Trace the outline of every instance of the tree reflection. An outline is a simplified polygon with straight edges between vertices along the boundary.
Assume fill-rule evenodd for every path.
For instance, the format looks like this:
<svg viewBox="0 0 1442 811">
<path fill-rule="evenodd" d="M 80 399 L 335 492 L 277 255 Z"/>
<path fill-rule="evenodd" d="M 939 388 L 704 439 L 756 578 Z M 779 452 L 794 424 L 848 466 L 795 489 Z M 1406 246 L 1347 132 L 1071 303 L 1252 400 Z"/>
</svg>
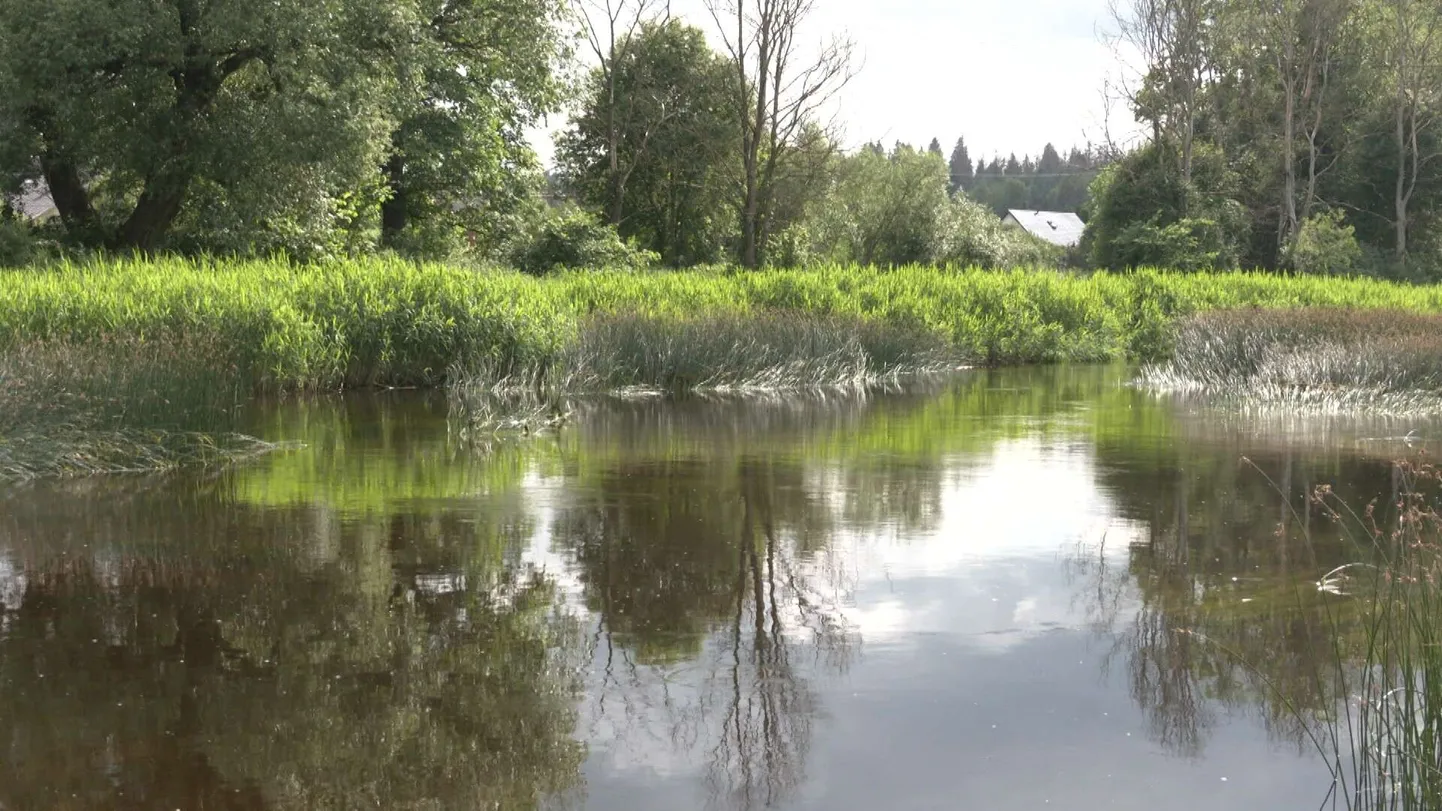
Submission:
<svg viewBox="0 0 1442 811">
<path fill-rule="evenodd" d="M 515 521 L 476 522 L 446 513 L 397 514 L 345 521 L 304 510 L 250 513 L 189 492 L 160 491 L 118 503 L 33 494 L 34 511 L 0 525 L 0 547 L 16 558 L 9 576 L 19 604 L 4 606 L 0 653 L 0 808 L 529 808 L 576 785 L 583 748 L 574 739 L 580 645 L 574 622 L 557 612 L 554 583 L 537 573 L 477 551 L 509 543 L 488 536 Z M 108 521 L 146 527 L 128 540 L 64 554 L 47 552 L 45 542 L 93 526 L 99 540 Z M 317 560 L 313 538 L 322 533 L 330 553 Z"/>
<path fill-rule="evenodd" d="M 697 749 L 708 762 L 708 783 L 715 798 L 742 809 L 777 805 L 802 782 L 817 704 L 811 683 L 819 666 L 845 667 L 854 649 L 823 563 L 831 509 L 809 492 L 802 465 L 744 454 L 727 460 L 704 463 L 682 460 L 616 465 L 598 473 L 586 498 L 558 518 L 556 536 L 574 548 L 588 606 L 598 615 L 597 644 L 601 650 L 598 714 L 628 733 L 659 709 L 672 729 L 667 742 Z M 690 702 L 676 696 L 672 686 L 690 684 Z"/>
<path fill-rule="evenodd" d="M 1079 591 L 1099 627 L 1115 635 L 1117 643 L 1110 661 L 1121 658 L 1133 699 L 1145 714 L 1153 740 L 1185 757 L 1200 755 L 1221 713 L 1255 712 L 1274 739 L 1308 748 L 1310 725 L 1334 712 L 1341 695 L 1335 684 L 1336 616 L 1318 592 L 1314 581 L 1326 570 L 1357 558 L 1358 548 L 1306 498 L 1318 483 L 1334 483 L 1354 505 L 1389 496 L 1392 485 L 1391 465 L 1340 455 L 1279 450 L 1242 458 L 1243 448 L 1205 448 L 1199 451 L 1100 443 L 1100 479 L 1139 536 L 1127 549 L 1125 568 L 1110 567 L 1106 554 L 1083 551 L 1071 562 L 1083 585 Z"/>
</svg>

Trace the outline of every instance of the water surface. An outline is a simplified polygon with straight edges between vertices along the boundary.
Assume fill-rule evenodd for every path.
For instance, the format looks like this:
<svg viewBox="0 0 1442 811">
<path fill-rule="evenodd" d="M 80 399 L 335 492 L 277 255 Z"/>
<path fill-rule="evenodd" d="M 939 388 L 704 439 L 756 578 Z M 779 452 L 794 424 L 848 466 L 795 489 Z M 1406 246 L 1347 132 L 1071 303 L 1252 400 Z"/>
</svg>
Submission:
<svg viewBox="0 0 1442 811">
<path fill-rule="evenodd" d="M 453 439 L 443 399 L 410 394 L 277 403 L 255 414 L 255 433 L 306 445 L 221 474 L 34 484 L 0 491 L 0 809 L 582 808 L 601 809 L 1107 809 L 1318 808 L 1331 777 L 1303 733 L 1305 719 L 1336 704 L 1316 677 L 1330 648 L 1314 581 L 1358 553 L 1304 496 L 1325 483 L 1359 505 L 1380 496 L 1383 515 L 1399 481 L 1391 463 L 1435 434 L 1429 425 L 1319 422 L 1222 414 L 1129 389 L 1123 368 L 1062 368 L 974 373 L 902 393 L 852 397 L 594 401 L 561 433 L 475 450 Z"/>
</svg>

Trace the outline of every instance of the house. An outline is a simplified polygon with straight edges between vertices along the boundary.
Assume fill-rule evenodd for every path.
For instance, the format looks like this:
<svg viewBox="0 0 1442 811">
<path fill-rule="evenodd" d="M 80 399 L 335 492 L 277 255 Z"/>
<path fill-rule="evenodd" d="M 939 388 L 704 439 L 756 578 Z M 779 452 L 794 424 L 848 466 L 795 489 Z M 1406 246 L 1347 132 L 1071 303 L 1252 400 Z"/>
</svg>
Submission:
<svg viewBox="0 0 1442 811">
<path fill-rule="evenodd" d="M 1030 234 L 1051 244 L 1066 248 L 1075 247 L 1080 243 L 1085 225 L 1075 213 L 1038 211 L 1008 210 L 1002 225 L 1018 227 Z"/>
<path fill-rule="evenodd" d="M 59 212 L 48 189 L 43 182 L 27 181 L 22 188 L 20 194 L 9 201 L 13 209 L 23 218 L 35 223 L 41 223 L 58 216 Z M 4 196 L 0 194 L 0 205 L 4 204 Z"/>
</svg>

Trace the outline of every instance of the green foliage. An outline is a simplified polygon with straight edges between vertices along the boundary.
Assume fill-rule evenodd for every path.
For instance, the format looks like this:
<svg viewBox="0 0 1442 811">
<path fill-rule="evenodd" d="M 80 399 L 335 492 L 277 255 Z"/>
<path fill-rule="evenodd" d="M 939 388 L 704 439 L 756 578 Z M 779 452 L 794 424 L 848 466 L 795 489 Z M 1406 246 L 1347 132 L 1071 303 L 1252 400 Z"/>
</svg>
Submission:
<svg viewBox="0 0 1442 811">
<path fill-rule="evenodd" d="M 1356 239 L 1354 227 L 1347 223 L 1341 210 L 1333 210 L 1310 217 L 1301 224 L 1296 242 L 1292 249 L 1291 262 L 1293 268 L 1300 272 L 1333 275 L 1344 275 L 1352 272 L 1359 264 L 1362 258 L 1362 249 Z"/>
<path fill-rule="evenodd" d="M 945 206 L 938 219 L 932 258 L 938 264 L 955 267 L 1001 268 L 1021 266 L 1032 267 L 1055 267 L 1061 262 L 1062 251 L 1017 229 L 1005 227 L 997 216 L 985 206 L 959 193 Z"/>
<path fill-rule="evenodd" d="M 397 3 L 374 0 L 283 0 L 260 7 L 238 0 L 212 2 L 119 0 L 102 8 L 74 0 L 42 4 L 19 0 L 0 0 L 0 177 L 7 188 L 25 180 L 43 180 L 53 192 L 70 242 L 109 248 L 264 255 L 277 251 L 318 260 L 373 249 L 381 235 L 391 248 L 458 242 L 463 231 L 484 228 L 517 174 L 532 160 L 521 131 L 559 99 L 553 71 L 560 53 L 559 0 L 407 0 Z M 403 239 L 413 225 L 430 231 L 423 239 Z"/>
<path fill-rule="evenodd" d="M 1176 169 L 1176 152 L 1174 146 L 1162 141 L 1136 151 L 1104 169 L 1092 185 L 1085 248 L 1094 267 L 1118 270 L 1151 266 L 1192 271 L 1236 267 L 1242 255 L 1248 231 L 1246 210 L 1229 195 L 1236 181 L 1219 150 L 1200 146 L 1194 151 L 1191 181 L 1183 179 Z"/>
<path fill-rule="evenodd" d="M 835 159 L 833 185 L 827 197 L 818 203 L 817 232 L 825 255 L 830 261 L 890 266 L 929 261 L 933 258 L 934 242 L 947 205 L 948 169 L 940 155 L 918 151 L 900 144 L 889 155 L 867 148 Z"/>
<path fill-rule="evenodd" d="M 598 68 L 591 73 L 584 91 L 583 106 L 557 144 L 557 156 L 564 178 L 583 205 L 598 212 L 624 236 L 657 253 L 668 266 L 686 266 L 722 260 L 736 224 L 731 190 L 736 181 L 735 156 L 740 147 L 736 120 L 727 107 L 732 77 L 725 61 L 707 45 L 703 32 L 676 19 L 662 24 L 644 24 L 632 38 L 619 43 L 608 73 Z"/>
<path fill-rule="evenodd" d="M 0 218 L 0 268 L 20 268 L 36 263 L 40 256 L 40 249 L 37 236 L 29 225 L 12 220 Z"/>
<path fill-rule="evenodd" d="M 597 221 L 593 215 L 577 207 L 568 205 L 547 212 L 531 230 L 520 235 L 510 250 L 509 259 L 512 265 L 527 274 L 541 275 L 569 268 L 621 268 L 640 269 L 654 264 L 658 258 L 655 254 L 624 242 L 614 229 Z"/>
<path fill-rule="evenodd" d="M 979 363 L 1094 362 L 1164 353 L 1174 319 L 1203 310 L 1256 306 L 1276 308 L 1337 307 L 1442 312 L 1442 288 L 1399 285 L 1372 279 L 1254 274 L 1100 273 L 1085 277 L 1056 272 L 957 270 L 910 266 L 889 270 L 834 266 L 743 273 L 567 271 L 539 279 L 512 272 L 484 272 L 455 266 L 376 260 L 297 266 L 282 262 L 126 260 L 0 272 L 0 350 L 39 341 L 98 348 L 101 357 L 120 335 L 149 346 L 195 339 L 222 352 L 245 388 L 330 388 L 371 385 L 436 385 L 456 369 L 485 369 L 498 376 L 545 370 L 563 358 L 592 316 L 719 317 L 764 309 L 856 318 L 901 330 L 941 336 L 957 357 Z"/>
</svg>

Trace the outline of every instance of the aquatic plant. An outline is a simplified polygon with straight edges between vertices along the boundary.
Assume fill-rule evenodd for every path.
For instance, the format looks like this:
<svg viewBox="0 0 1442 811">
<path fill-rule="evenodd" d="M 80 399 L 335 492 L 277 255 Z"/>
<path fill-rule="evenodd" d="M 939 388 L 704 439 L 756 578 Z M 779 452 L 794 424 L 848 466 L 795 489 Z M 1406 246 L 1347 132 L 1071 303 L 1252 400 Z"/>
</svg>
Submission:
<svg viewBox="0 0 1442 811">
<path fill-rule="evenodd" d="M 1319 674 L 1319 678 L 1335 678 L 1347 700 L 1316 739 L 1334 774 L 1335 804 L 1353 811 L 1431 809 L 1442 807 L 1442 590 L 1442 515 L 1438 511 L 1442 469 L 1425 462 L 1399 462 L 1395 469 L 1402 482 L 1394 519 L 1380 520 L 1374 505 L 1359 513 L 1349 509 L 1325 486 L 1313 494 L 1313 501 L 1354 534 L 1362 560 L 1323 574 L 1316 588 L 1342 602 L 1331 613 L 1334 644 L 1333 674 Z"/>
<path fill-rule="evenodd" d="M 186 465 L 205 465 L 231 461 L 270 450 L 273 446 L 236 432 L 237 410 L 245 393 L 224 350 L 205 338 L 150 342 L 136 337 L 107 337 L 93 344 L 54 341 L 13 344 L 0 354 L 0 479 L 22 479 L 36 476 L 158 471 Z"/>
<path fill-rule="evenodd" d="M 259 261 L 124 259 L 0 273 L 0 347 L 42 339 L 94 345 L 116 335 L 163 342 L 181 335 L 204 336 L 227 349 L 243 380 L 255 389 L 335 389 L 343 387 L 440 385 L 453 370 L 485 367 L 505 375 L 551 367 L 582 343 L 582 330 L 595 317 L 667 317 L 679 325 L 746 317 L 755 312 L 803 313 L 818 319 L 841 317 L 902 333 L 935 335 L 960 360 L 987 365 L 1164 358 L 1170 351 L 1175 320 L 1199 311 L 1240 307 L 1337 307 L 1442 312 L 1442 288 L 1398 285 L 1367 279 L 1286 277 L 1264 274 L 1174 274 L 1154 271 L 1083 276 L 1050 271 L 955 271 L 918 266 L 889 270 L 840 266 L 752 272 L 682 272 L 570 271 L 538 280 L 513 272 L 375 259 L 311 266 Z"/>
<path fill-rule="evenodd" d="M 1290 310 L 1229 310 L 1200 313 L 1182 320 L 1175 330 L 1175 348 L 1169 360 L 1145 367 L 1141 380 L 1151 388 L 1182 393 L 1196 393 L 1242 403 L 1248 407 L 1331 413 L 1373 412 L 1407 414 L 1442 412 L 1442 316 L 1412 313 L 1322 308 Z"/>
</svg>

